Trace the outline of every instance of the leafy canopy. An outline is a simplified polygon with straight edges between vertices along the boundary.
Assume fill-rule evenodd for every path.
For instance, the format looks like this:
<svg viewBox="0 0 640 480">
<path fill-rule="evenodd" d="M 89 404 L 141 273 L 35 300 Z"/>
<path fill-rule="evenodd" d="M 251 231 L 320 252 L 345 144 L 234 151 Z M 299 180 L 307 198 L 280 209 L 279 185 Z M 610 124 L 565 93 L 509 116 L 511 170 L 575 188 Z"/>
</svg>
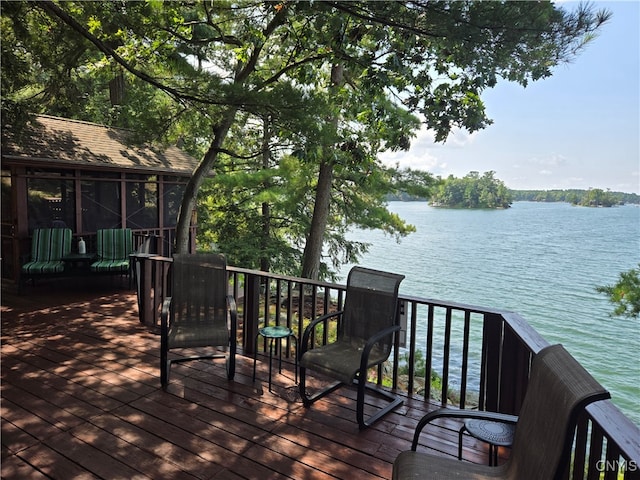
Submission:
<svg viewBox="0 0 640 480">
<path fill-rule="evenodd" d="M 308 235 L 321 164 L 330 160 L 332 169 L 328 224 L 320 235 L 334 264 L 365 248 L 347 243 L 344 234 L 351 225 L 380 229 L 402 236 L 412 229 L 385 209 L 385 196 L 404 188 L 425 192 L 434 183 L 428 174 L 385 167 L 377 158 L 380 151 L 406 149 L 422 122 L 435 132 L 437 141 L 445 141 L 453 126 L 475 131 L 491 124 L 480 95 L 502 79 L 524 84 L 550 76 L 555 65 L 571 60 L 610 16 L 585 4 L 569 12 L 549 2 L 478 2 L 464 1 L 356 2 L 298 1 L 269 2 L 220 0 L 215 2 L 55 2 L 4 2 L 2 6 L 2 124 L 24 122 L 25 113 L 46 113 L 136 129 L 148 138 L 180 143 L 201 160 L 186 189 L 178 222 L 178 250 L 187 244 L 190 213 L 200 201 L 199 218 L 208 227 L 201 244 L 220 243 L 237 234 L 246 240 L 224 246 L 248 262 L 271 257 L 276 249 L 291 254 L 275 263 L 296 264 Z"/>
<path fill-rule="evenodd" d="M 604 294 L 608 296 L 609 300 L 615 307 L 612 313 L 615 316 L 619 316 L 626 317 L 630 319 L 636 319 L 640 318 L 640 263 L 637 268 L 634 268 L 620 274 L 618 280 L 614 285 L 600 286 L 596 287 L 596 291 Z"/>
</svg>

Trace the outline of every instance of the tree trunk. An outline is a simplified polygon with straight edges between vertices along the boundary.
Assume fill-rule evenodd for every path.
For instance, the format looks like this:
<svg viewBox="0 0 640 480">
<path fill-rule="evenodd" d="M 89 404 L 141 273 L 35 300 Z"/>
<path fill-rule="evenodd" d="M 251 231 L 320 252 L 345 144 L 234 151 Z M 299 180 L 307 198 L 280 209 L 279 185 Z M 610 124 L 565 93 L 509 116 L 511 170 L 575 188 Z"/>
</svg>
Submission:
<svg viewBox="0 0 640 480">
<path fill-rule="evenodd" d="M 318 279 L 320 263 L 324 239 L 324 234 L 327 225 L 329 214 L 333 176 L 333 163 L 324 161 L 320 166 L 316 191 L 314 209 L 309 234 L 307 238 L 303 255 L 303 263 L 301 276 L 305 278 Z"/>
<path fill-rule="evenodd" d="M 214 135 L 212 143 L 202 160 L 194 172 L 186 186 L 177 220 L 176 231 L 176 253 L 189 253 L 189 248 L 190 228 L 192 213 L 196 209 L 197 195 L 199 190 L 206 177 L 211 173 L 217 159 L 218 154 L 231 126 L 235 119 L 237 108 L 228 108 L 219 123 L 213 127 L 213 131 Z"/>
<path fill-rule="evenodd" d="M 261 249 L 260 262 L 260 269 L 263 271 L 270 271 L 271 264 L 268 251 L 270 237 L 271 215 L 270 203 L 264 201 L 261 206 L 262 213 L 261 222 L 261 234 L 260 245 Z M 271 122 L 268 115 L 263 118 L 263 131 L 262 154 L 262 169 L 269 169 L 271 162 L 270 140 L 271 138 Z M 266 179 L 264 187 L 266 189 L 270 187 L 270 181 Z"/>
<path fill-rule="evenodd" d="M 303 255 L 302 277 L 318 280 L 325 231 L 328 223 L 333 177 L 333 151 L 336 145 L 323 145 L 323 160 L 320 166 L 313 214 L 309 234 L 307 238 Z M 339 88 L 344 82 L 344 65 L 333 63 L 331 71 L 331 91 Z M 339 119 L 336 115 L 331 120 L 336 131 Z"/>
</svg>

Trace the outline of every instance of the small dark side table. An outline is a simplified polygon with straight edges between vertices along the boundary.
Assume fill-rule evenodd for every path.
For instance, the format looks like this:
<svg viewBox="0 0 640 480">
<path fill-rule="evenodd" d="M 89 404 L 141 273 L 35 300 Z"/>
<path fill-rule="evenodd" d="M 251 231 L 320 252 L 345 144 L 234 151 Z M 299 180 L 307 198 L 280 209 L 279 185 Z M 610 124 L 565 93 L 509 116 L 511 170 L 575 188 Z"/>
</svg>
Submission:
<svg viewBox="0 0 640 480">
<path fill-rule="evenodd" d="M 69 265 L 71 270 L 84 271 L 88 270 L 92 262 L 96 259 L 97 255 L 94 253 L 88 253 L 84 254 L 76 253 L 71 253 L 62 257 L 62 261 Z"/>
</svg>

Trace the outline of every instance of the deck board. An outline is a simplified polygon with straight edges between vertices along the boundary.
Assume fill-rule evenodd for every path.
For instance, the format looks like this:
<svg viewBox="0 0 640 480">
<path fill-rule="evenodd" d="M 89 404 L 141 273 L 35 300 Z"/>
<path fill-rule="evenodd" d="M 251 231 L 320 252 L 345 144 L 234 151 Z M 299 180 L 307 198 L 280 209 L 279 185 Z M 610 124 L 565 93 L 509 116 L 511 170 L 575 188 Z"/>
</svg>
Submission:
<svg viewBox="0 0 640 480">
<path fill-rule="evenodd" d="M 218 479 L 326 479 L 391 478 L 392 462 L 402 450 L 409 449 L 416 423 L 425 412 L 436 407 L 417 399 L 407 399 L 404 405 L 368 429 L 360 431 L 355 420 L 355 390 L 343 388 L 306 409 L 300 400 L 290 360 L 284 359 L 282 375 L 274 365 L 273 392 L 267 390 L 268 362 L 259 354 L 257 381 L 252 380 L 253 358 L 238 354 L 235 381 L 227 381 L 223 360 L 199 361 L 173 365 L 168 391 L 161 390 L 159 379 L 159 333 L 138 323 L 136 296 L 127 290 L 107 288 L 102 290 L 74 291 L 46 284 L 31 288 L 27 298 L 2 290 L 2 405 L 2 479 L 27 478 L 81 479 L 85 478 Z M 457 455 L 457 425 L 445 424 L 424 434 L 422 442 L 442 454 Z M 465 458 L 480 462 L 486 461 L 486 447 L 466 441 Z M 310 377 L 311 386 L 318 381 Z"/>
</svg>

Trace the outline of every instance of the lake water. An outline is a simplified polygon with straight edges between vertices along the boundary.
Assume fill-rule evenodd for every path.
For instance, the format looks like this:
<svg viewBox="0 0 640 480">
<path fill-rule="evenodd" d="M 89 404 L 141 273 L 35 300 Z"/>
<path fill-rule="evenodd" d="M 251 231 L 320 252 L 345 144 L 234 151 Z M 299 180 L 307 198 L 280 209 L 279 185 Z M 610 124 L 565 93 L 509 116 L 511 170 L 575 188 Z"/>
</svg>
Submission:
<svg viewBox="0 0 640 480">
<path fill-rule="evenodd" d="M 406 276 L 399 291 L 403 294 L 517 311 L 550 343 L 561 343 L 611 392 L 614 403 L 640 426 L 640 320 L 609 316 L 613 306 L 604 295 L 596 292 L 595 286 L 615 284 L 620 273 L 637 267 L 640 262 L 640 207 L 630 205 L 612 208 L 575 207 L 565 203 L 517 202 L 508 210 L 474 210 L 433 208 L 422 202 L 391 202 L 388 207 L 418 230 L 398 242 L 379 231 L 352 231 L 348 238 L 368 242 L 372 246 L 359 263 L 363 266 L 402 273 Z M 347 264 L 340 273 L 344 282 L 351 266 Z"/>
</svg>

